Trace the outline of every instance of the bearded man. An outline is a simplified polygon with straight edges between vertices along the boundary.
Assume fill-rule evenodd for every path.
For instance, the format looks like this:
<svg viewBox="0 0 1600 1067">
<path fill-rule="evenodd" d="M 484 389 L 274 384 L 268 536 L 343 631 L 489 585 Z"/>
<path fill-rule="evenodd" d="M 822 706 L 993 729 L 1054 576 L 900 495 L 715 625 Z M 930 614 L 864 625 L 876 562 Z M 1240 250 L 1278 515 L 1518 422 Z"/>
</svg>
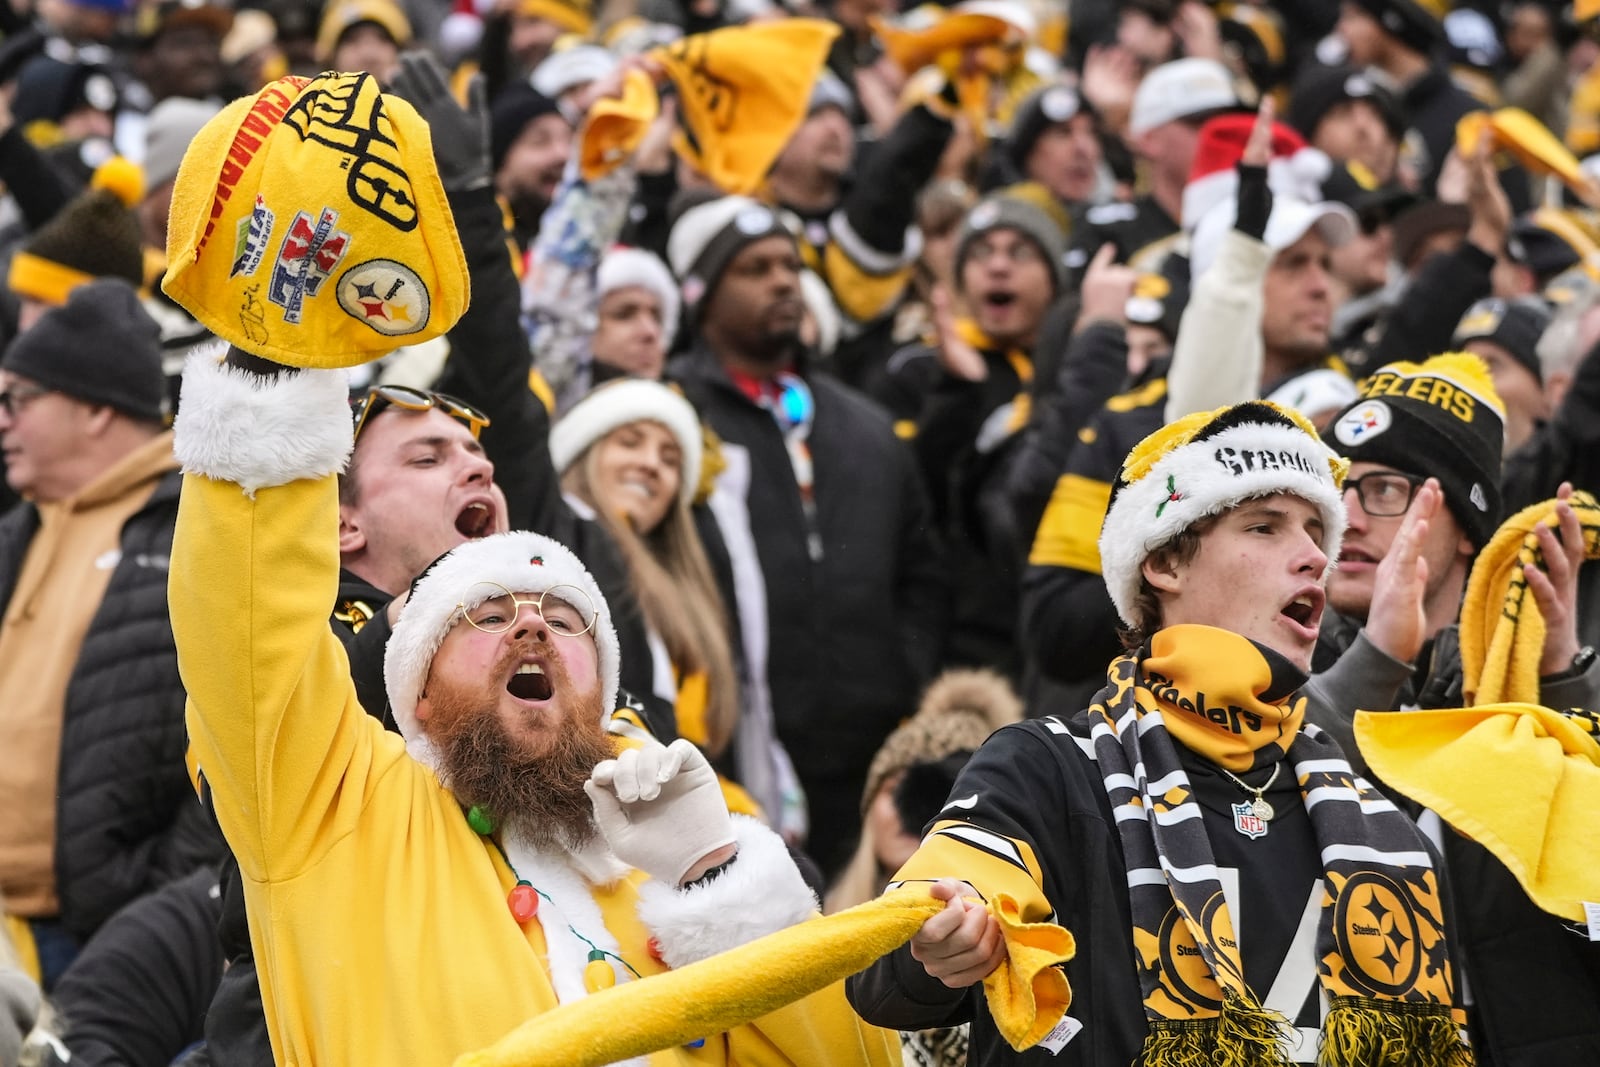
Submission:
<svg viewBox="0 0 1600 1067">
<path fill-rule="evenodd" d="M 386 692 L 402 737 L 386 732 L 358 704 L 341 646 L 325 619 L 339 576 L 338 474 L 352 446 L 343 373 L 283 368 L 233 348 L 224 362 L 197 356 L 188 369 L 175 449 L 187 472 L 173 556 L 170 599 L 194 752 L 243 875 L 267 1021 L 278 1063 L 443 1063 L 497 1040 L 527 1018 L 611 985 L 656 975 L 807 918 L 816 906 L 780 839 L 754 821 L 730 817 L 706 761 L 688 744 L 620 749 L 603 724 L 616 699 L 619 650 L 606 600 L 577 558 L 555 541 L 530 533 L 503 533 L 450 550 L 413 583 L 384 655 Z M 894 1036 L 855 1020 L 838 985 L 751 1024 L 637 1063 L 886 1064 L 898 1059 Z"/>
</svg>

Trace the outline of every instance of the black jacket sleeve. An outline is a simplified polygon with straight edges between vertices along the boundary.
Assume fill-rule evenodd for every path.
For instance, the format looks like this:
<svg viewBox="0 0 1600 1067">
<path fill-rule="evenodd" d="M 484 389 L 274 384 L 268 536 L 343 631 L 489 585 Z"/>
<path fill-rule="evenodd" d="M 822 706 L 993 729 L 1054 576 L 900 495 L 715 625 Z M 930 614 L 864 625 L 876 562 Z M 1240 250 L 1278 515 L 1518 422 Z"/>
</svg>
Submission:
<svg viewBox="0 0 1600 1067">
<path fill-rule="evenodd" d="M 914 224 L 917 194 L 932 177 L 954 129 L 949 120 L 939 117 L 923 105 L 909 109 L 870 154 L 839 209 L 850 231 L 878 253 L 893 256 L 903 252 L 906 232 Z"/>
<path fill-rule="evenodd" d="M 51 997 L 67 1025 L 65 1040 L 75 1065 L 166 1064 L 202 1035 L 205 1015 L 224 969 L 223 953 L 215 932 L 220 906 L 215 867 L 199 870 L 133 903 L 108 920 L 59 981 Z"/>
<path fill-rule="evenodd" d="M 1493 257 L 1469 242 L 1463 242 L 1457 249 L 1431 257 L 1419 270 L 1406 293 L 1393 309 L 1380 337 L 1374 343 L 1366 365 L 1375 368 L 1394 361 L 1423 359 L 1430 354 L 1447 351 L 1460 319 L 1471 305 L 1491 292 L 1490 273 L 1494 264 Z"/>
<path fill-rule="evenodd" d="M 1116 393 L 1126 378 L 1127 345 L 1124 331 L 1117 323 L 1094 323 L 1072 337 L 1058 366 L 1054 382 L 1037 381 L 1033 415 L 1009 468 L 1005 487 L 1017 529 L 1030 538 L 1037 528 L 1060 472 L 1064 470 L 1079 433 L 1104 403 Z"/>
</svg>

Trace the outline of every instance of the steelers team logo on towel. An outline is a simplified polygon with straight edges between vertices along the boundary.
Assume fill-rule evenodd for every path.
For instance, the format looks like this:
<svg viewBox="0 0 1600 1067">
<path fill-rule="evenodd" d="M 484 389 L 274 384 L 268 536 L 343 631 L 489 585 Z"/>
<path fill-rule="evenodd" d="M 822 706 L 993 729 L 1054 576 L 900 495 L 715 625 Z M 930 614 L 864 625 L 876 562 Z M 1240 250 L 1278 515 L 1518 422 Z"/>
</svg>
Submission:
<svg viewBox="0 0 1600 1067">
<path fill-rule="evenodd" d="M 1353 447 L 1360 445 L 1384 432 L 1392 425 L 1393 417 L 1389 406 L 1381 400 L 1371 400 L 1354 407 L 1337 421 L 1334 434 L 1339 443 Z"/>
<path fill-rule="evenodd" d="M 400 336 L 420 331 L 427 325 L 430 312 L 430 295 L 417 273 L 399 262 L 388 259 L 373 259 L 352 267 L 340 277 L 337 287 L 337 297 L 340 307 L 349 315 L 385 336 Z"/>
</svg>

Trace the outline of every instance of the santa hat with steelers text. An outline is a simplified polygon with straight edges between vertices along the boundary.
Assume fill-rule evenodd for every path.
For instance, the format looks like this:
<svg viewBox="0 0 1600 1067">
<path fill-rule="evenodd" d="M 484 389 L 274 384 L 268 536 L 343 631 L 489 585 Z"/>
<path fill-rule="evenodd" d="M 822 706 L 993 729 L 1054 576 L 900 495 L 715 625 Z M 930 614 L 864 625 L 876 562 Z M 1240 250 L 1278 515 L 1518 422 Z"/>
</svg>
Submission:
<svg viewBox="0 0 1600 1067">
<path fill-rule="evenodd" d="M 593 576 L 570 550 L 553 539 L 529 532 L 513 531 L 462 544 L 438 559 L 415 580 L 385 649 L 384 666 L 385 685 L 394 717 L 410 753 L 421 762 L 438 770 L 438 753 L 422 733 L 415 711 L 434 658 L 449 632 L 461 621 L 462 613 L 497 595 L 496 585 L 515 595 L 535 597 L 562 585 L 582 591 L 568 600 L 592 625 L 589 635 L 596 646 L 603 716 L 615 709 L 619 684 L 620 648 L 607 602 Z M 585 639 L 557 637 L 553 640 Z"/>
<path fill-rule="evenodd" d="M 1346 523 L 1341 487 L 1347 464 L 1323 443 L 1312 424 L 1293 410 L 1265 401 L 1250 402 L 1188 415 L 1147 436 L 1128 454 L 1116 479 L 1099 540 L 1102 575 L 1120 617 L 1129 626 L 1137 625 L 1135 605 L 1141 584 L 1143 561 L 1199 520 L 1220 514 L 1248 500 L 1285 492 L 1317 506 L 1323 522 L 1322 549 L 1331 563 L 1337 558 Z"/>
<path fill-rule="evenodd" d="M 1486 365 L 1477 355 L 1456 351 L 1420 363 L 1400 362 L 1379 367 L 1362 385 L 1362 397 L 1340 412 L 1327 431 L 1329 442 L 1353 462 L 1373 462 L 1410 474 L 1438 478 L 1444 494 L 1444 503 L 1476 548 L 1488 544 L 1500 522 L 1502 507 L 1500 481 L 1504 434 L 1504 409 Z"/>
</svg>

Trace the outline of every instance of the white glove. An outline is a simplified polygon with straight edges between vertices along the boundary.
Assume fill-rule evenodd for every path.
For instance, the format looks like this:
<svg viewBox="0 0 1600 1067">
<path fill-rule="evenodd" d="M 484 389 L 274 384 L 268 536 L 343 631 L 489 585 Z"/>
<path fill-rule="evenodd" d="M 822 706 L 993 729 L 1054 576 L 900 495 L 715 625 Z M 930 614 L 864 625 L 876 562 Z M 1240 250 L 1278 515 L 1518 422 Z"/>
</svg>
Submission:
<svg viewBox="0 0 1600 1067">
<path fill-rule="evenodd" d="M 705 857 L 735 842 L 734 828 L 715 773 L 699 750 L 688 741 L 680 738 L 668 746 L 652 745 L 626 751 L 597 765 L 585 785 L 600 832 L 617 858 L 663 883 L 679 886 L 685 874 Z"/>
</svg>

